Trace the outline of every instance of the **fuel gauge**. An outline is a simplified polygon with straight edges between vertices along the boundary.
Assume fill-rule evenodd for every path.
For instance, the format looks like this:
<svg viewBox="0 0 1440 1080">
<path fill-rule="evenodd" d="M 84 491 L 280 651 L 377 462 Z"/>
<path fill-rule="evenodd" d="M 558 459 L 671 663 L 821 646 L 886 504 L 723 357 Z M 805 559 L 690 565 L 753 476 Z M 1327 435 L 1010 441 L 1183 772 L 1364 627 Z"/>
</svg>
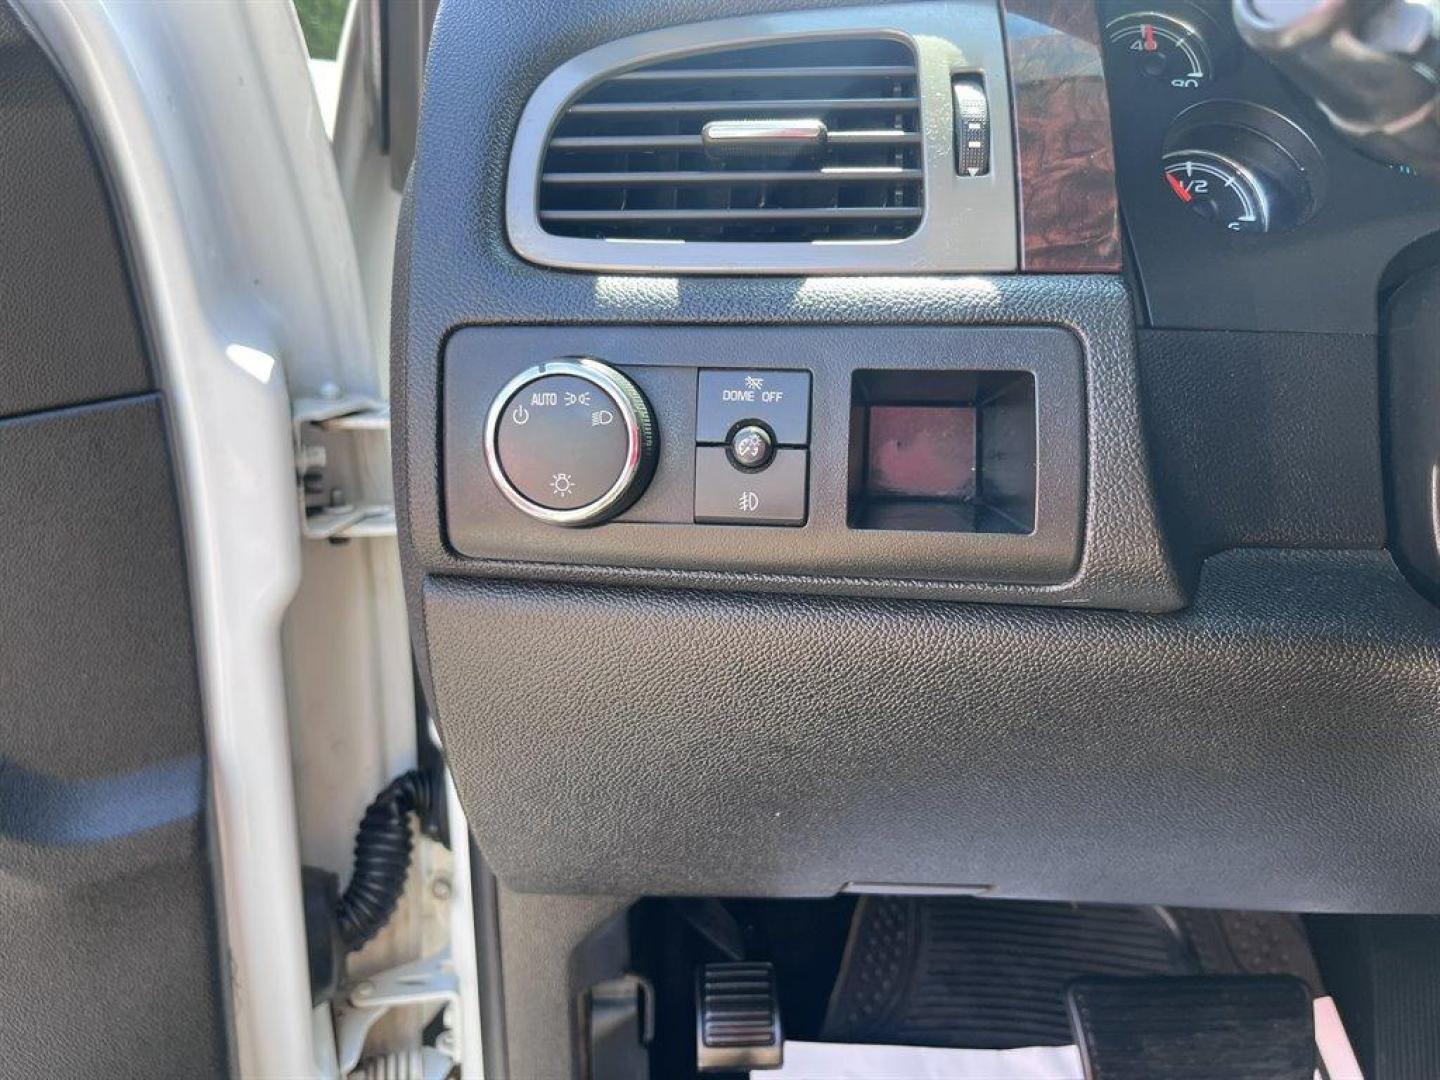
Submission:
<svg viewBox="0 0 1440 1080">
<path fill-rule="evenodd" d="M 1321 155 L 1304 131 L 1286 117 L 1252 103 L 1212 101 L 1193 106 L 1181 114 L 1168 132 L 1163 149 L 1163 179 L 1173 198 L 1193 213 L 1233 233 L 1269 233 L 1303 224 L 1316 212 L 1324 195 L 1326 170 Z"/>
<path fill-rule="evenodd" d="M 1197 24 L 1172 15 L 1149 11 L 1136 11 L 1119 16 L 1106 24 L 1105 33 L 1114 64 L 1147 81 L 1161 82 L 1178 89 L 1198 89 L 1204 87 L 1214 74 L 1211 52 L 1204 33 Z"/>
<path fill-rule="evenodd" d="M 1267 232 L 1270 227 L 1270 201 L 1264 185 L 1246 166 L 1228 156 L 1207 150 L 1187 149 L 1168 154 L 1164 159 L 1166 181 L 1176 198 L 1201 216 L 1234 232 Z"/>
</svg>

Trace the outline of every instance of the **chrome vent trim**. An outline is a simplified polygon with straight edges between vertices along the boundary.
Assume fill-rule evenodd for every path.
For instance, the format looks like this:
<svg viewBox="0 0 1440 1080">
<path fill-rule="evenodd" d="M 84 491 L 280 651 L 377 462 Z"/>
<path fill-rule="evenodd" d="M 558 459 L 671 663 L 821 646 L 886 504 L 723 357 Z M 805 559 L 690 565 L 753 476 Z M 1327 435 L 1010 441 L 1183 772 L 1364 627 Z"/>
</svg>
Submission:
<svg viewBox="0 0 1440 1080">
<path fill-rule="evenodd" d="M 922 218 L 923 172 L 917 63 L 912 46 L 904 38 L 848 36 L 746 46 L 672 59 L 594 84 L 562 113 L 546 150 L 540 181 L 539 220 L 554 235 L 608 239 L 765 243 L 902 238 L 914 234 Z"/>
<path fill-rule="evenodd" d="M 1018 239 L 1004 46 L 997 9 L 991 0 L 950 0 L 727 19 L 657 31 L 603 45 L 568 61 L 541 83 L 523 112 L 512 151 L 507 187 L 507 227 L 512 247 L 529 261 L 563 268 L 656 273 L 909 273 L 1014 271 L 1018 266 Z M 996 138 L 990 175 L 964 178 L 955 174 L 951 78 L 967 70 L 984 72 Z"/>
</svg>

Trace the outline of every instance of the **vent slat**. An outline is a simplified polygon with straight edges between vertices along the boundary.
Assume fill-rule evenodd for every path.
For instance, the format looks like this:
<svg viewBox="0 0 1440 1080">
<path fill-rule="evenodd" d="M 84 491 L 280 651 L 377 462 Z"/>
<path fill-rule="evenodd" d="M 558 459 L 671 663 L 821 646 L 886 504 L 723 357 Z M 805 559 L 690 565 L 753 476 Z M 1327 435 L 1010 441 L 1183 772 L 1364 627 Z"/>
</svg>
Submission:
<svg viewBox="0 0 1440 1080">
<path fill-rule="evenodd" d="M 633 101 L 576 104 L 569 109 L 569 116 L 595 116 L 651 114 L 754 112 L 758 113 L 802 111 L 816 112 L 860 110 L 877 111 L 898 111 L 918 108 L 918 99 L 911 97 L 872 97 L 868 98 L 842 98 L 772 99 L 725 101 Z"/>
<path fill-rule="evenodd" d="M 645 69 L 621 74 L 608 81 L 620 83 L 765 79 L 842 78 L 913 78 L 917 73 L 914 65 L 834 65 L 800 68 L 787 67 L 682 69 Z"/>
<path fill-rule="evenodd" d="M 541 210 L 541 221 L 570 222 L 638 222 L 677 221 L 717 222 L 750 221 L 822 221 L 828 219 L 855 220 L 917 220 L 924 212 L 918 207 L 818 207 L 814 208 L 710 209 L 612 210 Z"/>
<path fill-rule="evenodd" d="M 550 150 L 586 150 L 703 149 L 702 136 L 696 135 L 618 135 L 557 137 L 550 140 Z M 829 131 L 828 144 L 844 146 L 919 145 L 921 138 L 918 132 L 885 129 L 858 131 Z"/>
<path fill-rule="evenodd" d="M 587 172 L 546 172 L 541 177 L 542 184 L 593 186 L 740 184 L 768 184 L 873 181 L 913 182 L 923 178 L 923 170 L 916 168 L 888 167 L 833 167 L 828 169 L 799 171 L 769 170 L 730 170 Z"/>
<path fill-rule="evenodd" d="M 556 118 L 539 178 L 539 223 L 551 234 L 583 238 L 764 243 L 901 239 L 914 233 L 924 215 L 924 163 L 918 67 L 912 47 L 904 40 L 878 35 L 802 39 L 725 49 L 665 61 L 595 81 Z M 818 136 L 801 146 L 739 138 L 728 143 L 703 136 L 726 122 L 773 120 L 781 124 L 810 123 Z"/>
</svg>

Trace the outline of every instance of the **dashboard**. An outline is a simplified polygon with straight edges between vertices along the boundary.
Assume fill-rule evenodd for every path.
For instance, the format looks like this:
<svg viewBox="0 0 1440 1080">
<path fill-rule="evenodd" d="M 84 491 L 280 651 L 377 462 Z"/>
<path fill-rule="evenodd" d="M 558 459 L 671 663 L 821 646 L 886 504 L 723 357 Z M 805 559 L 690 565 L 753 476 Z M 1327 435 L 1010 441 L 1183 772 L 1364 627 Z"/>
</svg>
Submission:
<svg viewBox="0 0 1440 1080">
<path fill-rule="evenodd" d="M 1319 910 L 1432 910 L 1440 885 L 1430 846 L 1440 801 L 1428 779 L 1440 763 L 1440 624 L 1430 570 L 1426 258 L 1440 219 L 1435 181 L 1378 158 L 1238 33 L 1229 4 L 966 0 L 854 7 L 814 0 L 690 0 L 577 6 L 554 2 L 517 9 L 446 5 L 435 27 L 419 141 L 397 252 L 393 393 L 401 548 L 417 652 L 458 789 L 484 855 L 505 887 L 524 894 L 817 896 L 903 885 L 1034 898 Z"/>
<path fill-rule="evenodd" d="M 1154 327 L 1374 335 L 1380 322 L 1377 297 L 1388 284 L 1386 274 L 1413 244 L 1440 228 L 1435 185 L 1406 164 L 1392 164 L 1367 156 L 1340 135 L 1320 105 L 1241 39 L 1229 3 L 1127 3 L 1102 0 L 1100 8 L 1115 147 L 1116 172 L 1141 318 Z"/>
</svg>

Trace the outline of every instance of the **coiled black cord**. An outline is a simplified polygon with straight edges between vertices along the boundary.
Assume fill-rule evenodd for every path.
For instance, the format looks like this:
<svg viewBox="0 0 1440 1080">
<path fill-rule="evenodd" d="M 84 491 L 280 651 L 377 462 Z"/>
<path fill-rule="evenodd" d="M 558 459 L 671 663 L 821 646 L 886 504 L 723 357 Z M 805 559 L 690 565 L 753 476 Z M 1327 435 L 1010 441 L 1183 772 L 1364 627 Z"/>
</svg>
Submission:
<svg viewBox="0 0 1440 1080">
<path fill-rule="evenodd" d="M 412 847 L 409 813 L 417 813 L 423 823 L 432 811 L 436 795 L 434 782 L 430 773 L 412 770 L 394 779 L 367 807 L 355 837 L 353 874 L 336 907 L 336 916 L 340 937 L 348 951 L 358 950 L 381 930 L 391 918 L 403 891 L 410 863 Z"/>
</svg>

